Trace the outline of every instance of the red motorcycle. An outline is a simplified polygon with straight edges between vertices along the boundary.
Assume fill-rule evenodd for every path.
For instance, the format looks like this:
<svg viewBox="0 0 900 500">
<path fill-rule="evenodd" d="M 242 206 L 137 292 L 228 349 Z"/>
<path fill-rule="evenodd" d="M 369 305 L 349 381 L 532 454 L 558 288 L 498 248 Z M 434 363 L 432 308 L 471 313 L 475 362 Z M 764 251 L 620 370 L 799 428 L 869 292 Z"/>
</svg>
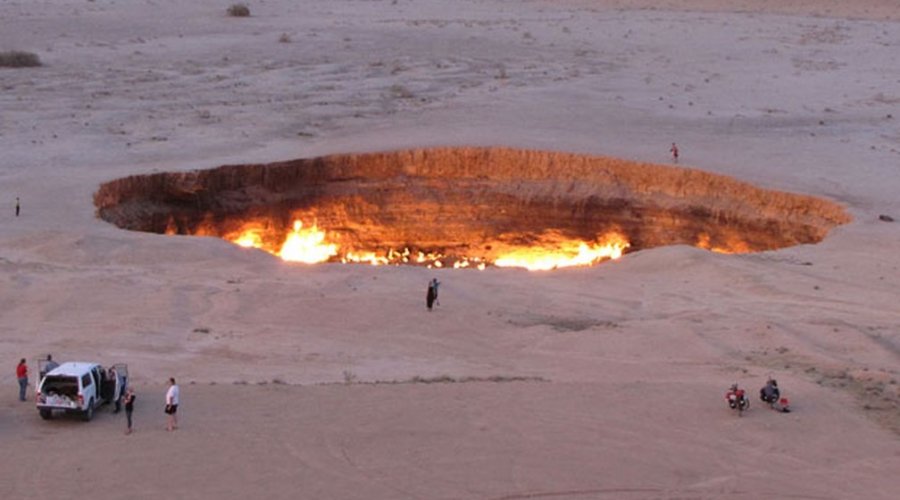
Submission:
<svg viewBox="0 0 900 500">
<path fill-rule="evenodd" d="M 737 384 L 733 384 L 726 394 L 726 400 L 728 401 L 729 407 L 733 410 L 737 410 L 739 417 L 745 410 L 749 409 L 750 403 L 749 398 L 747 398 L 744 390 L 739 388 Z"/>
</svg>

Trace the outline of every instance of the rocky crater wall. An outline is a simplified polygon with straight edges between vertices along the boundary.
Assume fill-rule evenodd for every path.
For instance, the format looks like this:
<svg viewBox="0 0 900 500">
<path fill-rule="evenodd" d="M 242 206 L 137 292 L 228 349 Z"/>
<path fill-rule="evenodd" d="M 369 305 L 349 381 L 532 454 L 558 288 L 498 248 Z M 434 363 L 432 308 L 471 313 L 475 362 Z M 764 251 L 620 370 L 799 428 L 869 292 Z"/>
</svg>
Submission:
<svg viewBox="0 0 900 500">
<path fill-rule="evenodd" d="M 174 234 L 228 236 L 251 222 L 265 225 L 270 238 L 283 238 L 296 218 L 319 224 L 342 245 L 357 249 L 412 248 L 441 251 L 446 254 L 489 254 L 496 241 L 520 246 L 537 242 L 548 230 L 572 239 L 592 240 L 611 231 L 626 235 L 632 251 L 664 245 L 685 244 L 727 252 L 754 252 L 822 241 L 832 227 L 849 222 L 851 218 L 839 204 L 817 197 L 763 189 L 728 177 L 691 169 L 632 162 L 614 158 L 502 148 L 435 148 L 361 154 L 343 154 L 265 164 L 229 165 L 207 170 L 139 175 L 114 180 L 101 185 L 93 198 L 100 218 L 127 230 Z"/>
</svg>

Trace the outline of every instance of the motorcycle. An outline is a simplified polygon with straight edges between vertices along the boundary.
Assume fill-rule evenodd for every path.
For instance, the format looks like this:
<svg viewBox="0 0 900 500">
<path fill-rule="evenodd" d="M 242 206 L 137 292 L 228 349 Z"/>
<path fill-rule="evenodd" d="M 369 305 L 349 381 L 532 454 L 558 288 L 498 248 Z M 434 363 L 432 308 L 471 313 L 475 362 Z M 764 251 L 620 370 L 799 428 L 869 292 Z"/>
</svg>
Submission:
<svg viewBox="0 0 900 500">
<path fill-rule="evenodd" d="M 726 400 L 728 401 L 729 407 L 733 410 L 737 410 L 739 417 L 742 416 L 743 411 L 749 410 L 750 401 L 747 397 L 744 390 L 738 388 L 736 384 L 731 387 L 731 388 L 726 394 Z"/>
</svg>

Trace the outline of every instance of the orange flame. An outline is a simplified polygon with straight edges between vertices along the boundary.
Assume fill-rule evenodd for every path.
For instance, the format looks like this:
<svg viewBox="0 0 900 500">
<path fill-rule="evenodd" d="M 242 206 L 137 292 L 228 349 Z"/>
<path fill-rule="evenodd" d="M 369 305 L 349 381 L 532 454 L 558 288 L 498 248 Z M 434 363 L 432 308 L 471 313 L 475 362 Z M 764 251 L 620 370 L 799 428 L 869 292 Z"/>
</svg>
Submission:
<svg viewBox="0 0 900 500">
<path fill-rule="evenodd" d="M 233 241 L 236 244 L 245 248 L 263 248 L 263 242 L 261 237 L 256 231 L 252 230 L 247 230 L 241 234 L 238 238 Z"/>
<path fill-rule="evenodd" d="M 590 244 L 586 242 L 577 240 L 568 240 L 560 242 L 553 246 L 540 246 L 516 249 L 497 258 L 493 264 L 499 267 L 522 267 L 531 271 L 548 270 L 565 267 L 592 265 L 604 259 L 617 259 L 621 257 L 625 249 L 630 246 L 626 239 L 617 233 L 612 233 L 603 238 L 601 242 Z"/>
<path fill-rule="evenodd" d="M 315 223 L 311 228 L 303 229 L 302 221 L 294 220 L 293 229 L 287 236 L 278 254 L 284 261 L 299 262 L 310 264 L 325 262 L 331 257 L 337 254 L 337 248 L 335 244 L 324 243 L 326 234 L 318 229 Z"/>
<path fill-rule="evenodd" d="M 749 253 L 751 250 L 748 244 L 738 237 L 733 235 L 726 237 L 725 246 L 716 246 L 712 245 L 710 236 L 706 233 L 700 233 L 694 246 L 717 253 L 727 254 L 740 253 Z"/>
<path fill-rule="evenodd" d="M 630 246 L 626 238 L 617 232 L 610 233 L 593 243 L 565 238 L 557 231 L 548 231 L 537 237 L 535 242 L 529 245 L 501 243 L 493 242 L 494 252 L 499 257 L 488 256 L 474 257 L 447 255 L 436 252 L 411 251 L 408 247 L 400 251 L 392 249 L 382 252 L 348 249 L 340 253 L 340 261 L 344 263 L 367 263 L 373 265 L 398 265 L 404 263 L 413 263 L 433 268 L 451 266 L 456 269 L 465 268 L 475 268 L 482 270 L 491 264 L 501 267 L 522 267 L 532 271 L 574 266 L 590 266 L 604 259 L 618 259 L 626 248 Z M 225 239 L 246 248 L 258 248 L 291 262 L 316 263 L 326 262 L 339 255 L 339 245 L 326 241 L 327 234 L 314 224 L 306 229 L 298 218 L 282 244 L 278 248 L 275 232 L 266 224 L 252 222 L 245 224 L 241 230 L 224 235 Z"/>
<path fill-rule="evenodd" d="M 341 259 L 343 263 L 368 263 L 372 265 L 381 265 L 390 264 L 391 262 L 390 256 L 380 256 L 373 252 L 355 252 L 349 251 Z"/>
</svg>

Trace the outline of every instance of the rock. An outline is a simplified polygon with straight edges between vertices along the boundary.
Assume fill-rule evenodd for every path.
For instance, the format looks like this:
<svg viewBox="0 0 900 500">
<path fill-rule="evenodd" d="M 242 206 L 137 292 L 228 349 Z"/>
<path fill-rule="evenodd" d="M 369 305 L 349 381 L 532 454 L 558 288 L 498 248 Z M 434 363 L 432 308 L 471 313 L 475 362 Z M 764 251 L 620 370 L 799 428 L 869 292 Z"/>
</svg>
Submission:
<svg viewBox="0 0 900 500">
<path fill-rule="evenodd" d="M 879 215 L 879 220 L 886 222 L 893 222 L 894 220 L 891 216 L 883 214 Z"/>
</svg>

